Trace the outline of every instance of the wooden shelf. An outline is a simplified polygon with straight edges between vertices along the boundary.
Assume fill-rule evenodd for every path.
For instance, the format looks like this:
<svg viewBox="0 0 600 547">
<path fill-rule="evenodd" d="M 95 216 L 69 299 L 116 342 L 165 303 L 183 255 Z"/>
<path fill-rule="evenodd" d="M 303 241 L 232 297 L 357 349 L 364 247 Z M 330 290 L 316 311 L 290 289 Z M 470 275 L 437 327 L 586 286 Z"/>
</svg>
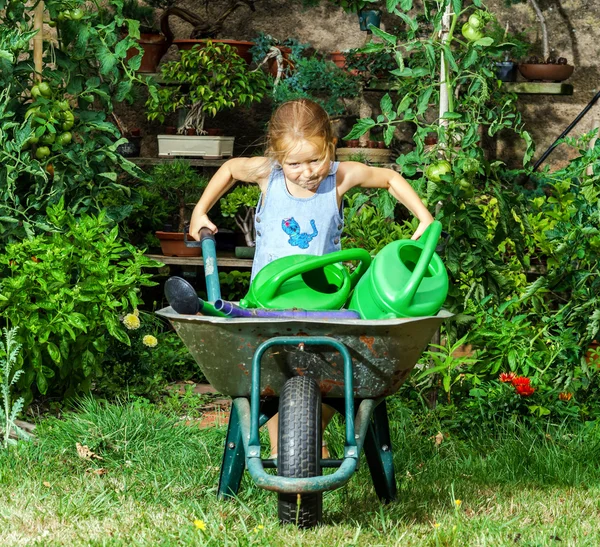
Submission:
<svg viewBox="0 0 600 547">
<path fill-rule="evenodd" d="M 506 91 L 521 94 L 536 94 L 559 95 L 573 95 L 573 85 L 559 82 L 503 82 L 501 88 Z"/>
<path fill-rule="evenodd" d="M 188 161 L 192 167 L 218 167 L 231 158 L 211 159 L 206 160 L 201 158 L 179 157 L 174 157 L 166 156 L 164 157 L 132 157 L 127 159 L 139 166 L 153 166 L 173 161 L 177 159 L 182 159 Z"/>
<path fill-rule="evenodd" d="M 204 262 L 202 257 L 184 257 L 168 256 L 156 254 L 145 254 L 149 258 L 165 264 L 188 266 L 203 266 Z M 253 259 L 240 259 L 233 257 L 229 257 L 217 256 L 217 265 L 224 267 L 232 267 L 251 268 L 253 263 Z"/>
</svg>

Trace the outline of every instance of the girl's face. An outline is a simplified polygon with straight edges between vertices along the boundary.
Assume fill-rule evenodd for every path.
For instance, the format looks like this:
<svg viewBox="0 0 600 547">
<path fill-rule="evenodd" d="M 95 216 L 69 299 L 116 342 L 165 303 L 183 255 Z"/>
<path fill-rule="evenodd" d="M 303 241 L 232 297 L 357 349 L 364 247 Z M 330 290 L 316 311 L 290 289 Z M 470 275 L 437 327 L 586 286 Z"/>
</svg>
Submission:
<svg viewBox="0 0 600 547">
<path fill-rule="evenodd" d="M 330 167 L 329 162 L 325 161 L 322 155 L 322 150 L 309 141 L 301 139 L 288 155 L 282 164 L 282 168 L 285 176 L 288 181 L 307 190 L 316 191 L 322 181 L 327 176 Z"/>
</svg>

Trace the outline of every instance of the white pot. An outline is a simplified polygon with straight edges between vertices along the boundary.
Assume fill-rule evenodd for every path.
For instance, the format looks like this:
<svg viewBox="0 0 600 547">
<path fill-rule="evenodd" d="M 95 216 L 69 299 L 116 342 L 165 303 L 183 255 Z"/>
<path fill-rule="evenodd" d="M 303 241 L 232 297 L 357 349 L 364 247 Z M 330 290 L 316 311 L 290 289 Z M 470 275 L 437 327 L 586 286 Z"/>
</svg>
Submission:
<svg viewBox="0 0 600 547">
<path fill-rule="evenodd" d="M 188 156 L 201 157 L 205 159 L 218 159 L 224 157 L 230 157 L 233 152 L 234 137 L 214 136 L 197 136 L 175 135 L 158 135 L 158 156 Z"/>
</svg>

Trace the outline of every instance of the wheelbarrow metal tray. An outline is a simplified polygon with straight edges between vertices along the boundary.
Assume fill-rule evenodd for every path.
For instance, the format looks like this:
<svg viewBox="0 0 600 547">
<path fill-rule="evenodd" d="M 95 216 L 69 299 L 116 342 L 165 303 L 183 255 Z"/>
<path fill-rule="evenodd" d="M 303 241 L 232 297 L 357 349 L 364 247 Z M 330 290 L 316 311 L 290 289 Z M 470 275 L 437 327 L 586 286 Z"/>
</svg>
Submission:
<svg viewBox="0 0 600 547">
<path fill-rule="evenodd" d="M 348 347 L 353 360 L 354 378 L 354 393 L 356 398 L 375 398 L 388 396 L 396 392 L 408 376 L 437 329 L 443 321 L 453 315 L 443 309 L 437 316 L 370 321 L 366 320 L 334 320 L 330 321 L 302 319 L 220 318 L 197 315 L 179 315 L 168 306 L 156 312 L 169 320 L 213 387 L 221 393 L 233 397 L 246 397 L 250 395 L 252 358 L 258 345 L 274 336 L 329 336 L 337 339 Z M 344 398 L 343 357 L 330 347 L 308 346 L 303 350 L 295 345 L 269 349 L 262 358 L 261 392 L 263 396 L 278 396 L 285 382 L 292 376 L 305 375 L 312 377 L 319 383 L 323 397 Z"/>
</svg>

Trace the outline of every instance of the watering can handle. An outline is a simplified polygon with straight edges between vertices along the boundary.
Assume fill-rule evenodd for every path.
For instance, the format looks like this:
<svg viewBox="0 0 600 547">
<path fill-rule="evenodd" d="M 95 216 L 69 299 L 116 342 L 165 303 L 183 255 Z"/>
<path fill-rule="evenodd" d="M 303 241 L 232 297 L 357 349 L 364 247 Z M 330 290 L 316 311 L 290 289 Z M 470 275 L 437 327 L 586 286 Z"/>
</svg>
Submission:
<svg viewBox="0 0 600 547">
<path fill-rule="evenodd" d="M 351 287 L 353 287 L 369 266 L 371 261 L 371 257 L 367 251 L 363 249 L 348 249 L 331 253 L 315 258 L 311 263 L 311 269 L 316 268 L 343 261 L 355 260 L 359 260 L 360 264 L 350 276 Z M 301 263 L 293 265 L 281 271 L 272 278 L 269 286 L 265 288 L 263 295 L 263 300 L 271 300 L 282 284 L 291 278 L 306 271 L 306 265 Z"/>
<path fill-rule="evenodd" d="M 438 221 L 434 221 L 426 230 L 420 239 L 425 239 L 422 252 L 412 273 L 399 299 L 397 300 L 411 303 L 420 285 L 426 270 L 428 268 L 437 245 L 442 229 L 442 224 Z"/>
</svg>

